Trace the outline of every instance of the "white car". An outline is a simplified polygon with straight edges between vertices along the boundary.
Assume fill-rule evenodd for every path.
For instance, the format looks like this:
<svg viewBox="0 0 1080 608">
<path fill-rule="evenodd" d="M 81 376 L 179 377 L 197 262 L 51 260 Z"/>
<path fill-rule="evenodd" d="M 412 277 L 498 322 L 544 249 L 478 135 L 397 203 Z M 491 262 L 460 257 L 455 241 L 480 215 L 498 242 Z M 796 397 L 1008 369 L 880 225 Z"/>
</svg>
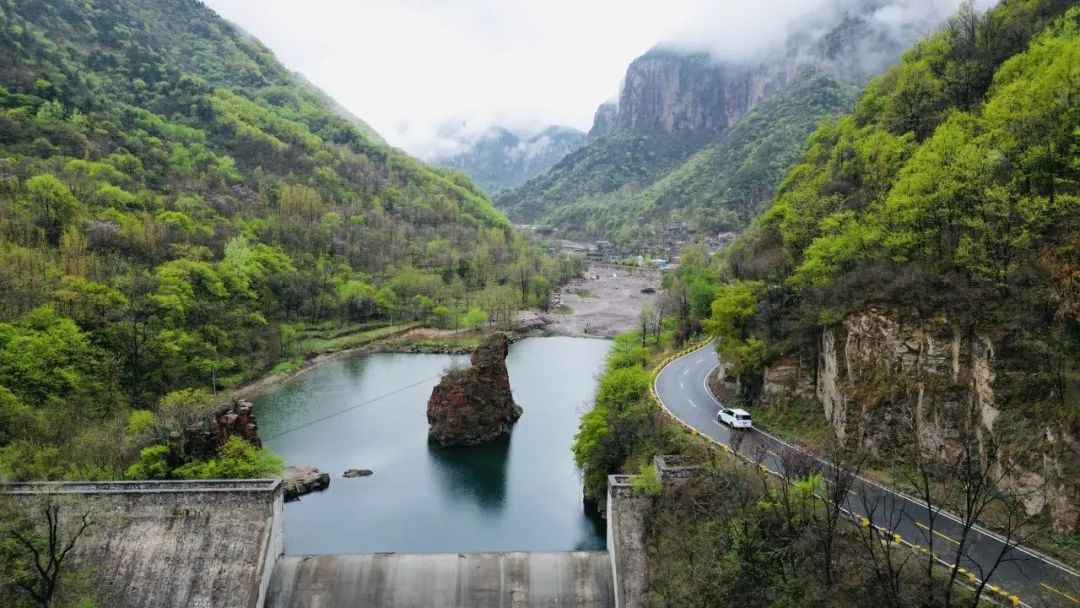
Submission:
<svg viewBox="0 0 1080 608">
<path fill-rule="evenodd" d="M 752 424 L 750 414 L 744 410 L 740 409 L 722 408 L 717 415 L 717 420 L 722 423 L 726 424 L 733 428 L 751 428 Z"/>
</svg>

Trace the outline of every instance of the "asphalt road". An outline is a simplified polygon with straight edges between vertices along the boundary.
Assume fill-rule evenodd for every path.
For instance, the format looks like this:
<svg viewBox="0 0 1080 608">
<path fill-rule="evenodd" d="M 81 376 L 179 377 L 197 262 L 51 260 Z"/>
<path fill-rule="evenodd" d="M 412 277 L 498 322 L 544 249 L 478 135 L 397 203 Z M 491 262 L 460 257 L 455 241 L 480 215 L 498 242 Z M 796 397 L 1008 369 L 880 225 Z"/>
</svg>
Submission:
<svg viewBox="0 0 1080 608">
<path fill-rule="evenodd" d="M 739 446 L 732 446 L 732 430 L 716 421 L 719 404 L 707 386 L 707 379 L 719 363 L 714 347 L 710 344 L 669 363 L 657 376 L 655 386 L 657 395 L 670 412 L 700 433 L 721 444 L 735 448 L 741 454 L 764 465 L 773 472 L 781 472 L 781 458 L 791 463 L 790 453 L 798 449 L 756 428 L 735 439 Z M 925 503 L 885 488 L 868 480 L 857 478 L 853 483 L 845 507 L 855 515 L 868 518 L 874 525 L 900 535 L 904 542 L 926 548 L 931 547 L 939 560 L 952 565 L 962 530 L 961 521 L 943 511 L 933 518 Z M 1009 550 L 990 578 L 985 593 L 1009 606 L 1013 595 L 1024 605 L 1034 608 L 1080 608 L 1080 575 L 1032 551 L 1019 547 Z M 991 532 L 976 528 L 969 535 L 961 565 L 978 577 L 989 569 L 1004 549 L 1004 542 Z M 822 468 L 831 466 L 813 458 L 813 466 Z M 1000 591 L 992 592 L 991 585 Z"/>
</svg>

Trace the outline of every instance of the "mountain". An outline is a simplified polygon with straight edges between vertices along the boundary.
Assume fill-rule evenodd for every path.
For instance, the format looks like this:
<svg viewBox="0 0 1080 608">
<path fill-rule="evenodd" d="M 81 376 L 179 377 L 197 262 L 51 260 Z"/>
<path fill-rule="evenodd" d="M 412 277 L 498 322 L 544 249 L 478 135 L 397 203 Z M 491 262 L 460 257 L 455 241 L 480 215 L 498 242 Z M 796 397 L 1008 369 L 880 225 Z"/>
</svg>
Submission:
<svg viewBox="0 0 1080 608">
<path fill-rule="evenodd" d="M 462 130 L 440 133 L 444 138 L 460 143 L 461 150 L 451 155 L 442 156 L 431 159 L 434 164 L 463 171 L 487 192 L 492 194 L 518 186 L 553 166 L 568 154 L 583 146 L 585 142 L 585 134 L 573 128 L 557 126 L 550 126 L 537 133 L 527 134 L 517 134 L 497 126 L 486 130 L 478 136 L 471 136 Z"/>
<path fill-rule="evenodd" d="M 724 252 L 724 284 L 712 309 L 722 354 L 747 397 L 766 408 L 813 402 L 811 414 L 885 462 L 902 462 L 905 454 L 925 454 L 945 466 L 966 450 L 994 466 L 991 479 L 1023 502 L 1017 509 L 1067 535 L 1080 529 L 1080 246 L 1080 106 L 1074 98 L 1080 61 L 1080 8 L 1067 0 L 1011 0 L 980 16 L 966 6 L 942 31 L 918 44 L 901 62 L 868 85 L 851 113 L 823 123 L 809 138 L 804 153 L 782 179 L 773 201 L 745 234 Z"/>
<path fill-rule="evenodd" d="M 607 135 L 613 131 L 618 117 L 618 105 L 617 101 L 611 101 L 600 105 L 595 113 L 593 125 L 587 135 L 587 143 L 591 143 L 596 140 Z"/>
<path fill-rule="evenodd" d="M 312 93 L 318 98 L 320 102 L 338 116 L 348 121 L 363 135 L 368 139 L 375 142 L 385 144 L 386 142 L 378 132 L 365 121 L 356 116 L 326 93 L 312 83 L 299 73 L 293 72 L 292 74 L 297 81 L 311 89 Z"/>
<path fill-rule="evenodd" d="M 519 238 L 504 215 L 461 173 L 428 166 L 380 142 L 364 124 L 284 67 L 262 46 L 195 0 L 0 0 L 0 478 L 116 478 L 141 452 L 160 459 L 172 448 L 153 444 L 182 431 L 214 402 L 214 394 L 271 371 L 299 366 L 306 356 L 361 343 L 390 324 L 416 321 L 453 327 L 466 308 L 480 307 L 473 316 L 507 319 L 524 303 L 547 299 L 547 290 L 571 273 Z M 174 475 L 163 461 L 152 460 L 137 474 Z"/>
<path fill-rule="evenodd" d="M 833 7 L 790 27 L 785 43 L 753 60 L 723 60 L 701 52 L 688 52 L 672 45 L 660 45 L 637 59 L 628 67 L 617 103 L 608 102 L 598 109 L 588 145 L 518 189 L 497 195 L 495 204 L 517 221 L 548 224 L 574 236 L 605 236 L 627 241 L 655 236 L 665 224 L 688 221 L 699 231 L 740 230 L 768 199 L 784 169 L 797 158 L 806 137 L 821 119 L 849 108 L 860 85 L 901 56 L 901 52 L 942 17 L 929 11 L 900 26 L 883 24 L 878 15 L 893 2 L 886 0 L 835 0 Z"/>
</svg>

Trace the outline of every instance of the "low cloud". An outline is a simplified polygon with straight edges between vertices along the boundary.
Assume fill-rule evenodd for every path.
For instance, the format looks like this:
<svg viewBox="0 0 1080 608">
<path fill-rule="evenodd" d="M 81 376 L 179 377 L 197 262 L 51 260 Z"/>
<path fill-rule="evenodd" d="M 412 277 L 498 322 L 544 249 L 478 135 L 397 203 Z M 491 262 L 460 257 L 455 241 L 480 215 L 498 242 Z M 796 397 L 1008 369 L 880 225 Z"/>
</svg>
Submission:
<svg viewBox="0 0 1080 608">
<path fill-rule="evenodd" d="M 718 61 L 752 61 L 783 48 L 793 33 L 812 38 L 828 32 L 847 15 L 861 15 L 871 28 L 871 34 L 865 38 L 876 42 L 879 48 L 859 49 L 873 56 L 877 50 L 891 59 L 895 57 L 895 49 L 906 47 L 941 26 L 960 6 L 962 0 L 757 0 L 753 2 L 715 4 L 704 3 L 698 16 L 669 32 L 661 43 L 664 47 L 689 52 L 706 52 Z M 976 0 L 976 6 L 983 10 L 995 4 L 997 0 Z"/>
<path fill-rule="evenodd" d="M 587 132 L 597 105 L 616 92 L 629 62 L 662 40 L 684 49 L 707 51 L 721 59 L 746 58 L 783 41 L 790 26 L 822 20 L 853 0 L 591 0 L 314 0 L 204 0 L 206 4 L 260 39 L 291 69 L 298 71 L 376 129 L 392 144 L 427 159 L 461 146 L 445 133 L 447 125 L 464 125 L 464 132 L 476 134 L 495 124 L 518 130 L 524 125 L 566 124 Z M 959 5 L 959 0 L 882 0 L 875 17 L 885 32 L 897 32 L 911 39 L 910 27 L 923 34 Z"/>
</svg>

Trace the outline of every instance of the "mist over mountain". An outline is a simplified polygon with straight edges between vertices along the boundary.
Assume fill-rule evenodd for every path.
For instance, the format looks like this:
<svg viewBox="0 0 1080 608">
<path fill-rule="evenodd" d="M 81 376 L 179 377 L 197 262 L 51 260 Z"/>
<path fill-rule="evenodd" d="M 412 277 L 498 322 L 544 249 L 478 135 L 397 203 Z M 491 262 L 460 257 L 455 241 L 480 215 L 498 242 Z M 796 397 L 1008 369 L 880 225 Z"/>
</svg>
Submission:
<svg viewBox="0 0 1080 608">
<path fill-rule="evenodd" d="M 428 159 L 435 164 L 463 171 L 488 193 L 493 194 L 518 186 L 549 169 L 570 153 L 585 145 L 586 134 L 571 127 L 549 126 L 537 132 L 515 132 L 500 126 L 489 127 L 476 133 L 462 125 L 456 128 L 443 129 L 439 137 L 451 147 Z"/>
<path fill-rule="evenodd" d="M 613 237 L 626 240 L 648 238 L 665 224 L 686 221 L 699 230 L 740 230 L 768 199 L 783 170 L 798 156 L 807 135 L 822 118 L 848 109 L 860 85 L 896 61 L 913 42 L 942 23 L 959 2 L 940 0 L 818 0 L 810 3 L 775 0 L 756 7 L 726 8 L 714 18 L 702 18 L 634 60 L 628 67 L 616 102 L 606 102 L 597 110 L 588 145 L 522 187 L 499 195 L 495 203 L 515 220 L 547 224 L 578 236 Z M 776 19 L 762 19 L 764 10 L 775 11 Z"/>
</svg>

